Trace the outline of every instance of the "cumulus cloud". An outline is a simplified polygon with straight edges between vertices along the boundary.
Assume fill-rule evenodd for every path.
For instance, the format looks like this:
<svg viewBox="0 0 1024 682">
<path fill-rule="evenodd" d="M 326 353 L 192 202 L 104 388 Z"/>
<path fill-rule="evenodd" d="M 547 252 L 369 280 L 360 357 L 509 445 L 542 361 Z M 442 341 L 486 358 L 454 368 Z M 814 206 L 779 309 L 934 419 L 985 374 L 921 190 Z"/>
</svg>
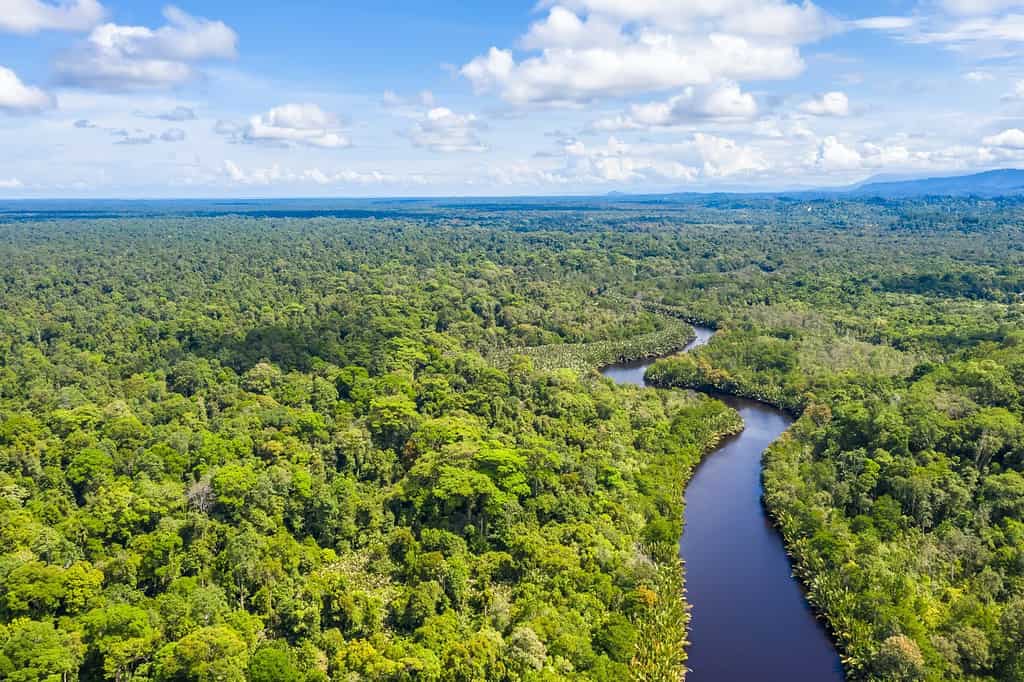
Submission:
<svg viewBox="0 0 1024 682">
<path fill-rule="evenodd" d="M 308 169 L 298 172 L 282 168 L 278 163 L 264 168 L 255 168 L 247 171 L 231 160 L 224 160 L 221 174 L 235 184 L 264 186 L 285 183 L 311 183 L 320 185 L 339 184 L 349 184 L 368 185 L 390 183 L 399 180 L 395 176 L 377 171 L 364 172 L 349 170 L 342 170 L 334 172 L 324 172 L 317 168 Z M 409 182 L 419 183 L 420 178 L 408 178 Z"/>
<path fill-rule="evenodd" d="M 572 178 L 563 173 L 537 167 L 525 160 L 502 165 L 488 165 L 485 172 L 489 180 L 497 185 L 508 186 L 534 186 L 565 185 L 572 182 Z"/>
<path fill-rule="evenodd" d="M 807 164 L 820 170 L 843 172 L 865 169 L 915 169 L 919 170 L 950 167 L 951 163 L 962 164 L 967 153 L 959 149 L 953 157 L 950 149 L 940 153 L 926 150 L 911 150 L 905 143 L 898 140 L 889 140 L 882 143 L 867 142 L 855 143 L 844 142 L 835 136 L 827 136 L 819 141 L 807 160 Z M 972 154 L 978 150 L 971 149 Z"/>
<path fill-rule="evenodd" d="M 969 81 L 978 82 L 989 81 L 994 80 L 994 76 L 990 73 L 985 71 L 975 70 L 976 71 L 971 71 L 964 74 L 964 78 Z"/>
<path fill-rule="evenodd" d="M 878 144 L 866 142 L 861 147 L 862 164 L 870 168 L 924 168 L 928 166 L 932 158 L 932 153 L 925 151 L 913 151 L 902 144 Z"/>
<path fill-rule="evenodd" d="M 850 112 L 849 99 L 845 93 L 836 91 L 826 93 L 820 97 L 805 102 L 800 105 L 800 110 L 805 113 L 817 116 L 835 116 L 839 117 L 848 116 Z"/>
<path fill-rule="evenodd" d="M 302 177 L 321 185 L 332 184 L 352 184 L 369 185 L 395 182 L 397 178 L 390 174 L 377 171 L 362 172 L 347 170 L 338 171 L 333 173 L 326 173 L 315 168 L 310 170 L 303 171 Z M 420 177 L 410 178 L 409 181 L 420 184 Z"/>
<path fill-rule="evenodd" d="M 645 0 L 639 3 L 616 0 L 570 0 L 551 7 L 545 19 L 533 24 L 520 43 L 533 53 L 517 61 L 510 50 L 494 47 L 464 65 L 459 72 L 479 91 L 496 91 L 512 103 L 576 103 L 609 96 L 626 96 L 646 92 L 712 84 L 719 80 L 782 79 L 798 75 L 805 67 L 797 46 L 841 29 L 841 23 L 810 2 L 798 4 L 777 0 L 732 0 L 728 2 L 680 2 L 676 0 Z"/>
<path fill-rule="evenodd" d="M 723 27 L 727 32 L 776 40 L 784 40 L 799 44 L 813 42 L 842 30 L 842 23 L 808 0 L 800 4 L 777 1 L 738 3 L 726 10 L 723 19 Z"/>
<path fill-rule="evenodd" d="M 619 48 L 598 47 L 585 49 L 558 48 L 545 50 L 541 55 L 515 64 L 509 52 L 494 49 L 485 57 L 479 57 L 463 67 L 462 72 L 479 92 L 498 87 L 506 100 L 519 104 L 534 102 L 558 103 L 587 101 L 598 97 L 621 96 L 711 82 L 719 77 L 727 79 L 773 79 L 793 77 L 803 70 L 804 64 L 796 47 L 784 45 L 760 45 L 740 36 L 713 33 L 705 38 L 685 39 L 667 35 L 653 35 L 642 41 L 636 40 Z"/>
<path fill-rule="evenodd" d="M 476 57 L 461 68 L 460 73 L 471 81 L 478 93 L 499 87 L 508 81 L 516 67 L 511 51 L 491 47 L 486 55 Z"/>
<path fill-rule="evenodd" d="M 597 120 L 591 127 L 597 130 L 620 130 L 675 126 L 703 119 L 750 119 L 756 116 L 758 109 L 757 102 L 751 94 L 743 92 L 736 83 L 725 82 L 706 87 L 689 86 L 682 93 L 663 101 L 632 105 L 628 113 L 616 117 Z"/>
<path fill-rule="evenodd" d="M 54 3 L 37 0 L 4 0 L 0 18 L 0 30 L 20 34 L 32 34 L 45 30 L 76 31 L 86 31 L 102 21 L 105 11 L 102 5 L 95 0 L 76 0 Z"/>
<path fill-rule="evenodd" d="M 782 0 L 717 0 L 705 1 L 657 0 L 562 0 L 541 3 L 548 6 L 560 5 L 578 14 L 606 17 L 622 25 L 629 24 L 657 25 L 674 32 L 691 32 L 700 27 L 722 28 L 733 32 L 767 36 L 782 40 L 804 39 L 809 34 L 817 36 L 837 28 L 836 20 L 811 2 L 793 3 Z"/>
<path fill-rule="evenodd" d="M 445 107 L 433 107 L 417 117 L 411 128 L 405 134 L 415 146 L 427 148 L 439 152 L 482 152 L 487 150 L 487 146 L 479 139 L 477 132 L 481 126 L 481 122 L 472 114 L 458 114 Z"/>
<path fill-rule="evenodd" d="M 171 87 L 192 80 L 197 74 L 195 64 L 216 59 L 229 59 L 236 56 L 237 34 L 223 22 L 194 17 L 171 5 L 163 11 L 168 25 L 155 29 L 138 26 L 125 26 L 109 23 L 97 26 L 83 43 L 62 56 L 57 62 L 57 72 L 63 83 L 83 87 L 116 90 Z"/>
<path fill-rule="evenodd" d="M 553 6 L 546 18 L 533 24 L 520 42 L 525 49 L 542 49 L 554 47 L 573 48 L 601 47 L 615 44 L 621 41 L 620 29 L 616 22 L 600 15 L 593 15 L 586 19 L 582 19 L 574 12 L 561 6 Z"/>
<path fill-rule="evenodd" d="M 565 163 L 564 168 L 546 172 L 559 178 L 558 183 L 580 182 L 587 183 L 625 183 L 638 181 L 669 182 L 690 182 L 700 173 L 698 169 L 681 161 L 668 151 L 672 148 L 655 145 L 631 145 L 611 136 L 604 145 L 588 145 L 579 140 L 568 141 L 561 150 Z"/>
<path fill-rule="evenodd" d="M 857 29 L 892 31 L 907 30 L 915 23 L 908 17 L 879 16 L 850 21 L 840 21 L 809 0 L 542 0 L 548 14 L 530 26 L 517 45 L 527 53 L 518 60 L 511 50 L 495 46 L 461 66 L 460 73 L 480 92 L 495 91 L 512 104 L 576 104 L 604 97 L 632 96 L 642 93 L 708 85 L 720 81 L 789 79 L 805 69 L 799 47 L 842 31 Z"/>
<path fill-rule="evenodd" d="M 10 69 L 0 66 L 0 111 L 5 111 L 9 113 L 35 113 L 52 108 L 56 105 L 55 98 L 47 92 L 37 87 L 24 84 L 19 78 L 15 72 Z"/>
<path fill-rule="evenodd" d="M 611 135 L 604 144 L 589 144 L 579 140 L 565 140 L 558 156 L 565 162 L 562 168 L 535 168 L 521 165 L 503 170 L 502 184 L 514 181 L 521 184 L 616 184 L 641 183 L 674 186 L 691 183 L 700 179 L 713 179 L 735 176 L 753 176 L 770 169 L 771 165 L 760 150 L 721 136 L 698 133 L 684 140 L 670 143 L 629 143 Z"/>
<path fill-rule="evenodd" d="M 845 145 L 836 136 L 827 136 L 822 140 L 817 149 L 813 160 L 815 164 L 826 170 L 847 170 L 860 168 L 862 159 L 861 155 L 855 148 Z"/>
<path fill-rule="evenodd" d="M 740 145 L 732 139 L 699 133 L 694 136 L 694 142 L 703 162 L 703 172 L 705 176 L 716 178 L 763 171 L 770 169 L 770 165 L 761 152 L 753 148 Z"/>
<path fill-rule="evenodd" d="M 1005 148 L 1010 149 L 1024 149 L 1024 130 L 1017 128 L 1011 128 L 994 135 L 983 138 L 983 144 L 988 146 Z"/>
<path fill-rule="evenodd" d="M 342 131 L 342 127 L 338 117 L 325 111 L 315 104 L 309 103 L 291 103 L 273 108 L 262 114 L 252 116 L 245 125 L 237 126 L 229 122 L 219 121 L 215 127 L 215 131 L 228 136 L 232 141 L 248 143 L 262 143 L 283 146 L 294 146 L 298 145 L 321 148 L 341 148 L 350 146 L 350 140 Z"/>
<path fill-rule="evenodd" d="M 460 114 L 447 107 L 438 105 L 436 98 L 430 90 L 424 90 L 414 98 L 403 97 L 391 91 L 385 91 L 383 103 L 397 115 L 412 120 L 408 128 L 397 133 L 411 142 L 414 146 L 444 153 L 457 152 L 483 152 L 489 148 L 480 138 L 478 133 L 487 127 L 484 122 L 473 113 Z"/>
<path fill-rule="evenodd" d="M 8 178 L 6 179 L 0 179 L 0 189 L 4 190 L 21 188 L 25 185 L 17 178 Z"/>
</svg>

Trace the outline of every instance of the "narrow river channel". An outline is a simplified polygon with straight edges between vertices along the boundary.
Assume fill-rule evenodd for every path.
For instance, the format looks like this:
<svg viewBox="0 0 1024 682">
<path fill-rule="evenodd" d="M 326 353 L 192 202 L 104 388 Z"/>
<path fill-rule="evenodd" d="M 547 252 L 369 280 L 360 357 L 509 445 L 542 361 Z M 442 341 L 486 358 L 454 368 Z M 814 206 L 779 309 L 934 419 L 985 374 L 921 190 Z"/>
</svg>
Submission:
<svg viewBox="0 0 1024 682">
<path fill-rule="evenodd" d="M 739 682 L 748 681 L 824 682 L 845 680 L 839 657 L 824 627 L 815 618 L 796 579 L 792 577 L 790 563 L 781 538 L 772 525 L 761 502 L 761 456 L 767 446 L 786 430 L 792 421 L 783 412 L 761 403 L 727 396 L 714 395 L 739 411 L 745 423 L 743 432 L 726 441 L 700 464 L 686 489 L 686 520 L 679 553 L 685 562 L 687 598 L 692 607 L 687 682 Z M 612 365 L 601 370 L 603 375 L 617 382 L 645 386 L 644 373 L 653 360 Z M 715 333 L 710 329 L 696 326 L 697 337 L 685 350 L 706 344 Z"/>
</svg>

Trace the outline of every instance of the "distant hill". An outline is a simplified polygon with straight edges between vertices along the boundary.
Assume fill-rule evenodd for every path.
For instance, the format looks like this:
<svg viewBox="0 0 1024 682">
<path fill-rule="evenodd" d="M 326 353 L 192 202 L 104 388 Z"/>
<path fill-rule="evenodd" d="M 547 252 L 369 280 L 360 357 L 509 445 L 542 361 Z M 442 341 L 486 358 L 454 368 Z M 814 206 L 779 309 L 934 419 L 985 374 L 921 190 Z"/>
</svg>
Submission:
<svg viewBox="0 0 1024 682">
<path fill-rule="evenodd" d="M 883 181 L 873 179 L 850 189 L 845 193 L 856 196 L 867 197 L 899 198 L 922 196 L 979 196 L 988 197 L 1024 194 L 1024 170 L 1016 169 L 1005 169 L 966 175 L 903 180 Z"/>
</svg>

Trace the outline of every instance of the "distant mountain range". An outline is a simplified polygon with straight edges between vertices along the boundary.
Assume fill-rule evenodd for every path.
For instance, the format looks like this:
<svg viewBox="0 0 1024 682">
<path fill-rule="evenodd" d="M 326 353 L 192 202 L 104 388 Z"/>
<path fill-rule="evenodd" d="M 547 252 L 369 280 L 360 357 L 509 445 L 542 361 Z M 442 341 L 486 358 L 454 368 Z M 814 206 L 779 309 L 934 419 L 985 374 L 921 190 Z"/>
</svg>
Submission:
<svg viewBox="0 0 1024 682">
<path fill-rule="evenodd" d="M 1018 195 L 1024 194 L 1024 170 L 1016 169 L 1003 169 L 965 175 L 894 180 L 879 178 L 872 178 L 862 183 L 837 193 L 862 197 L 901 198 L 929 196 L 971 196 L 988 197 Z"/>
</svg>

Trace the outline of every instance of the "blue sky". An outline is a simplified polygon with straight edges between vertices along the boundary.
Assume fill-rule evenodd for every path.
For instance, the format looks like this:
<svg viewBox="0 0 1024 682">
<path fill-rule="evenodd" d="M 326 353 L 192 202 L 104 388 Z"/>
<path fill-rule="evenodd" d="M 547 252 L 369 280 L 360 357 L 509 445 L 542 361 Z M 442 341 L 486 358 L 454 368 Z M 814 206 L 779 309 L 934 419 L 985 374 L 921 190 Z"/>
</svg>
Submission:
<svg viewBox="0 0 1024 682">
<path fill-rule="evenodd" d="M 1011 0 L 881 0 L 876 2 L 768 0 L 560 0 L 532 2 L 436 1 L 250 3 L 241 0 L 167 3 L 132 0 L 0 0 L 0 197 L 129 197 L 503 195 L 773 189 L 846 184 L 876 175 L 926 175 L 1018 166 L 1024 164 L 1024 3 Z"/>
</svg>

